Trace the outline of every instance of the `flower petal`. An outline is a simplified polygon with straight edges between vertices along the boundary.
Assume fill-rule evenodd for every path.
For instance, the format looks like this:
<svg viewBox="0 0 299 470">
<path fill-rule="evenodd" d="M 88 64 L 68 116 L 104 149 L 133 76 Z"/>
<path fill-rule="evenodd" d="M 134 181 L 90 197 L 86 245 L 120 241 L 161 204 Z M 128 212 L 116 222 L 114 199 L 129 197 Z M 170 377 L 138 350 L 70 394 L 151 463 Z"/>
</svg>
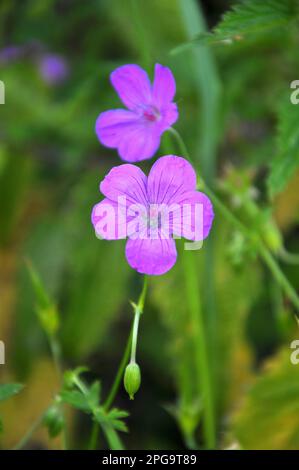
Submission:
<svg viewBox="0 0 299 470">
<path fill-rule="evenodd" d="M 126 206 L 133 204 L 142 204 L 147 205 L 147 201 L 146 182 L 147 178 L 140 168 L 134 165 L 128 164 L 124 164 L 113 168 L 112 168 L 101 183 L 100 186 L 100 190 L 106 197 L 115 202 L 119 202 L 119 197 L 126 196 Z"/>
<path fill-rule="evenodd" d="M 115 240 L 122 239 L 126 238 L 127 234 L 127 226 L 130 220 L 130 219 L 127 215 L 127 209 L 125 206 L 121 206 L 107 198 L 106 198 L 94 206 L 92 212 L 91 216 L 91 220 L 95 230 L 97 237 L 102 238 L 108 240 Z"/>
<path fill-rule="evenodd" d="M 130 128 L 123 136 L 118 146 L 118 151 L 121 158 L 126 161 L 131 162 L 136 162 L 147 159 L 151 158 L 155 154 L 158 149 L 160 145 L 160 132 L 153 126 L 148 126 L 142 123 Z"/>
<path fill-rule="evenodd" d="M 121 140 L 126 134 L 126 133 L 135 128 L 138 118 L 136 114 L 130 111 L 122 109 L 117 109 L 115 110 L 107 111 L 100 114 L 97 119 L 96 124 L 96 133 L 100 142 L 104 145 L 111 148 L 117 148 Z"/>
<path fill-rule="evenodd" d="M 173 233 L 180 237 L 186 238 L 190 240 L 197 241 L 205 239 L 209 234 L 213 222 L 214 216 L 213 206 L 209 198 L 204 193 L 197 191 L 191 191 L 183 194 L 177 198 L 176 205 L 180 206 L 181 210 L 174 211 L 171 217 L 171 221 L 170 225 Z"/>
<path fill-rule="evenodd" d="M 139 238 L 135 239 L 128 239 L 126 246 L 126 257 L 129 265 L 140 273 L 151 275 L 160 275 L 164 274 L 174 266 L 177 258 L 177 253 L 175 243 L 173 239 L 160 239 L 162 238 L 154 239 L 142 239 Z"/>
<path fill-rule="evenodd" d="M 158 109 L 172 101 L 175 95 L 176 90 L 176 86 L 174 77 L 171 71 L 168 67 L 163 66 L 159 64 L 155 64 L 155 72 L 153 86 L 153 102 L 158 108 Z"/>
<path fill-rule="evenodd" d="M 147 187 L 149 199 L 152 204 L 157 203 L 165 203 L 176 202 L 176 198 L 186 191 L 191 191 L 196 189 L 196 174 L 191 164 L 186 160 L 184 158 L 171 155 L 167 155 L 158 159 L 152 167 L 148 177 L 148 182 Z"/>
<path fill-rule="evenodd" d="M 140 67 L 134 64 L 130 64 L 119 67 L 111 73 L 110 79 L 112 84 L 125 106 L 126 106 L 131 110 L 135 110 L 140 106 L 149 104 L 151 102 L 152 94 L 151 85 L 147 73 Z"/>
<path fill-rule="evenodd" d="M 178 109 L 176 104 L 174 103 L 169 103 L 169 104 L 163 107 L 161 111 L 161 116 L 162 116 L 161 120 L 157 122 L 157 125 L 159 130 L 161 134 L 166 130 L 168 129 L 177 121 L 178 117 Z"/>
</svg>

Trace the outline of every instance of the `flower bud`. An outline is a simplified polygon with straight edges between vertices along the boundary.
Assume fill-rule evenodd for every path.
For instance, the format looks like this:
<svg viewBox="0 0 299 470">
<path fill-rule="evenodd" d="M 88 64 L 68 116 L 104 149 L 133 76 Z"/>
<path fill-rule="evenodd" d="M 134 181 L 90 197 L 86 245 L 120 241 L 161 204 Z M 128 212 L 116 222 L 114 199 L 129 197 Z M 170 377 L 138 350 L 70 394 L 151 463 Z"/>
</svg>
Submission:
<svg viewBox="0 0 299 470">
<path fill-rule="evenodd" d="M 264 225 L 263 230 L 263 238 L 269 249 L 274 253 L 278 253 L 279 251 L 282 247 L 282 237 L 280 232 L 278 228 L 274 222 L 273 221 L 269 221 L 268 223 Z"/>
<path fill-rule="evenodd" d="M 59 435 L 62 430 L 64 426 L 64 418 L 60 408 L 56 405 L 52 405 L 48 410 L 45 415 L 43 421 L 44 425 L 47 427 L 48 431 L 50 437 L 53 438 Z"/>
<path fill-rule="evenodd" d="M 139 366 L 135 363 L 130 363 L 126 368 L 124 378 L 124 385 L 125 389 L 129 395 L 130 399 L 133 400 L 135 394 L 138 390 L 140 386 L 141 382 L 141 375 Z"/>
</svg>

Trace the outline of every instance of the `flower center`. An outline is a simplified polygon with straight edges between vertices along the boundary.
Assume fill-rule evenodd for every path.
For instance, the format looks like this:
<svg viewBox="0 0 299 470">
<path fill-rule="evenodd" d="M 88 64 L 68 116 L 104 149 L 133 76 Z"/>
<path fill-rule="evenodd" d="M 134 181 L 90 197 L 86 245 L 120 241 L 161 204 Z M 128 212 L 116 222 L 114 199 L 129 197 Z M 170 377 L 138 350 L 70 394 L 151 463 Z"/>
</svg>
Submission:
<svg viewBox="0 0 299 470">
<path fill-rule="evenodd" d="M 147 106 L 143 111 L 143 116 L 147 122 L 154 122 L 160 119 L 160 112 L 153 106 Z"/>
</svg>

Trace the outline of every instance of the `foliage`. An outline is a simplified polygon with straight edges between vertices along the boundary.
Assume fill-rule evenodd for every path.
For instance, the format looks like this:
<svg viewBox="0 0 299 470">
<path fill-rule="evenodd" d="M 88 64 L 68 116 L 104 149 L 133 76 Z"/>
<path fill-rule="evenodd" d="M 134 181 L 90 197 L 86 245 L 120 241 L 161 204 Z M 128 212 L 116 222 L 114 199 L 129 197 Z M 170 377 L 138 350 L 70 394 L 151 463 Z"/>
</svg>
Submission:
<svg viewBox="0 0 299 470">
<path fill-rule="evenodd" d="M 298 336 L 293 300 L 298 286 L 298 267 L 293 253 L 299 252 L 298 232 L 299 210 L 298 189 L 299 106 L 290 102 L 290 82 L 299 78 L 298 33 L 299 6 L 297 0 L 255 0 L 212 2 L 157 0 L 66 2 L 58 0 L 20 2 L 4 0 L 0 4 L 1 46 L 19 45 L 23 54 L 9 62 L 0 62 L 0 79 L 6 83 L 6 105 L 1 107 L 0 184 L 0 338 L 8 347 L 0 394 L 4 431 L 1 435 L 1 448 L 11 447 L 42 410 L 42 418 L 24 445 L 54 448 L 63 447 L 64 432 L 71 448 L 86 448 L 92 434 L 92 447 L 166 449 L 206 447 L 206 398 L 200 349 L 206 345 L 211 410 L 210 419 L 215 427 L 215 447 L 222 448 L 236 441 L 241 448 L 298 449 L 298 369 L 289 360 L 289 339 Z M 178 263 L 166 276 L 151 278 L 140 324 L 137 353 L 143 384 L 133 403 L 129 401 L 124 389 L 117 386 L 112 406 L 106 406 L 129 334 L 132 317 L 130 300 L 136 300 L 141 290 L 140 276 L 126 265 L 123 241 L 112 243 L 96 239 L 89 219 L 92 205 L 102 198 L 98 186 L 111 167 L 120 163 L 116 153 L 99 145 L 93 127 L 99 112 L 121 106 L 109 82 L 110 72 L 124 63 L 139 63 L 152 76 L 155 62 L 170 66 L 176 79 L 176 99 L 181 117 L 175 127 L 183 137 L 197 170 L 198 182 L 204 192 L 203 176 L 228 210 L 242 225 L 236 224 L 215 206 L 215 223 L 211 237 L 199 251 L 187 253 L 178 242 Z M 70 75 L 65 82 L 53 87 L 43 81 L 38 66 L 41 53 L 60 53 L 70 66 Z M 165 135 L 156 156 L 182 152 L 169 135 Z M 12 400 L 7 399 L 22 390 L 21 381 L 27 388 Z M 281 275 L 293 289 L 287 293 Z M 146 173 L 153 161 L 140 165 Z M 58 368 L 51 365 L 53 351 Z M 98 426 L 106 439 L 98 439 Z M 125 421 L 130 412 L 129 433 Z M 45 359 L 47 368 L 36 366 Z"/>
</svg>

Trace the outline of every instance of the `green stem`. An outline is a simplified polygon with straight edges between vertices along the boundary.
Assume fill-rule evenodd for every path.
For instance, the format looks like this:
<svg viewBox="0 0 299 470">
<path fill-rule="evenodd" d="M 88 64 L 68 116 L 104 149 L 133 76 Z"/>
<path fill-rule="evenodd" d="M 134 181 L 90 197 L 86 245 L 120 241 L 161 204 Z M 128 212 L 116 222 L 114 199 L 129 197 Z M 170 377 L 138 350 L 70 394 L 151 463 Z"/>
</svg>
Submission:
<svg viewBox="0 0 299 470">
<path fill-rule="evenodd" d="M 94 450 L 96 449 L 99 435 L 99 423 L 95 421 L 94 420 L 92 428 L 91 435 L 88 447 L 89 450 Z"/>
<path fill-rule="evenodd" d="M 285 248 L 286 247 L 281 247 L 280 251 L 279 251 L 278 255 L 282 261 L 286 262 L 286 263 L 295 265 L 299 264 L 299 254 L 296 254 L 288 252 Z"/>
<path fill-rule="evenodd" d="M 48 407 L 36 420 L 25 434 L 13 448 L 13 450 L 19 450 L 21 449 L 28 443 L 32 436 L 42 423 L 44 418 L 50 407 Z"/>
<path fill-rule="evenodd" d="M 130 361 L 131 363 L 135 363 L 136 361 L 136 353 L 137 345 L 138 331 L 140 316 L 141 313 L 137 306 L 137 308 L 135 310 L 134 320 L 133 327 L 132 343 L 131 350 L 131 354 Z"/>
<path fill-rule="evenodd" d="M 138 334 L 139 322 L 141 314 L 143 313 L 145 298 L 146 295 L 148 282 L 147 281 L 147 276 L 144 276 L 144 279 L 142 291 L 139 297 L 137 304 L 133 303 L 132 304 L 132 305 L 134 309 L 134 318 L 133 327 L 132 338 L 131 353 L 131 357 L 130 362 L 135 364 L 136 360 L 136 354 L 137 344 Z"/>
<path fill-rule="evenodd" d="M 210 198 L 214 205 L 230 223 L 245 235 L 249 240 L 252 243 L 256 246 L 260 256 L 265 262 L 272 274 L 274 278 L 282 288 L 285 293 L 289 298 L 297 310 L 296 316 L 299 317 L 299 298 L 297 293 L 280 268 L 277 262 L 270 252 L 263 243 L 258 233 L 252 233 L 231 211 L 214 193 L 204 181 L 204 189 L 206 193 Z M 171 133 L 176 139 L 179 146 L 182 150 L 186 147 L 181 136 L 178 132 L 171 128 Z M 185 150 L 185 155 L 190 161 L 189 152 Z"/>
<path fill-rule="evenodd" d="M 62 380 L 62 376 L 63 374 L 62 370 L 61 357 L 60 347 L 58 342 L 56 336 L 52 335 L 48 335 L 48 338 L 51 352 L 53 359 L 54 364 L 60 381 Z"/>
<path fill-rule="evenodd" d="M 189 161 L 193 163 L 190 155 L 184 141 L 181 136 L 180 134 L 175 128 L 171 127 L 168 130 L 174 137 L 177 143 L 179 148 L 182 155 L 180 155 L 186 157 Z"/>
<path fill-rule="evenodd" d="M 56 335 L 48 335 L 48 339 L 53 360 L 61 386 L 63 385 L 63 369 L 61 357 L 61 352 L 59 343 L 56 337 Z M 62 437 L 62 447 L 65 451 L 67 448 L 67 444 L 66 425 L 66 421 L 64 418 L 65 424 L 65 426 L 63 426 L 61 437 Z M 65 415 L 63 407 L 62 406 L 62 414 L 65 419 Z"/>
<path fill-rule="evenodd" d="M 283 273 L 280 268 L 276 261 L 272 255 L 261 241 L 259 244 L 259 251 L 260 255 L 272 273 L 277 282 L 282 288 L 293 304 L 299 312 L 299 298 L 295 290 Z M 298 313 L 295 315 L 298 317 Z"/>
<path fill-rule="evenodd" d="M 114 400 L 119 388 L 124 372 L 126 366 L 130 356 L 131 345 L 132 341 L 132 332 L 131 330 L 122 359 L 120 364 L 114 381 L 108 396 L 104 404 L 104 409 L 107 411 L 111 406 Z"/>
<path fill-rule="evenodd" d="M 134 320 L 133 327 L 127 342 L 125 350 L 113 384 L 110 391 L 108 396 L 104 404 L 104 409 L 107 411 L 111 406 L 114 400 L 120 385 L 128 360 L 130 356 L 130 351 L 132 351 L 135 359 L 136 359 L 137 338 L 138 334 L 139 319 L 144 307 L 145 298 L 147 290 L 147 278 L 148 277 L 144 276 L 143 288 L 138 300 L 137 305 L 132 303 L 134 309 L 135 315 Z M 136 315 L 136 311 L 137 309 L 138 315 Z M 136 321 L 136 317 L 138 318 L 138 322 Z M 132 339 L 134 336 L 134 342 Z M 132 357 L 132 352 L 131 353 L 131 359 Z"/>
<path fill-rule="evenodd" d="M 214 403 L 208 354 L 206 339 L 206 334 L 198 285 L 197 280 L 198 280 L 196 266 L 196 261 L 193 254 L 187 251 L 183 256 L 186 278 L 186 289 L 187 293 L 186 297 L 192 321 L 195 356 L 196 365 L 198 372 L 196 376 L 198 380 L 198 388 L 203 400 L 204 428 L 205 444 L 208 449 L 214 449 L 216 444 L 214 408 Z"/>
<path fill-rule="evenodd" d="M 102 429 L 109 445 L 110 450 L 124 450 L 124 447 L 118 435 L 114 429 L 110 426 L 107 424 L 102 424 Z"/>
</svg>

